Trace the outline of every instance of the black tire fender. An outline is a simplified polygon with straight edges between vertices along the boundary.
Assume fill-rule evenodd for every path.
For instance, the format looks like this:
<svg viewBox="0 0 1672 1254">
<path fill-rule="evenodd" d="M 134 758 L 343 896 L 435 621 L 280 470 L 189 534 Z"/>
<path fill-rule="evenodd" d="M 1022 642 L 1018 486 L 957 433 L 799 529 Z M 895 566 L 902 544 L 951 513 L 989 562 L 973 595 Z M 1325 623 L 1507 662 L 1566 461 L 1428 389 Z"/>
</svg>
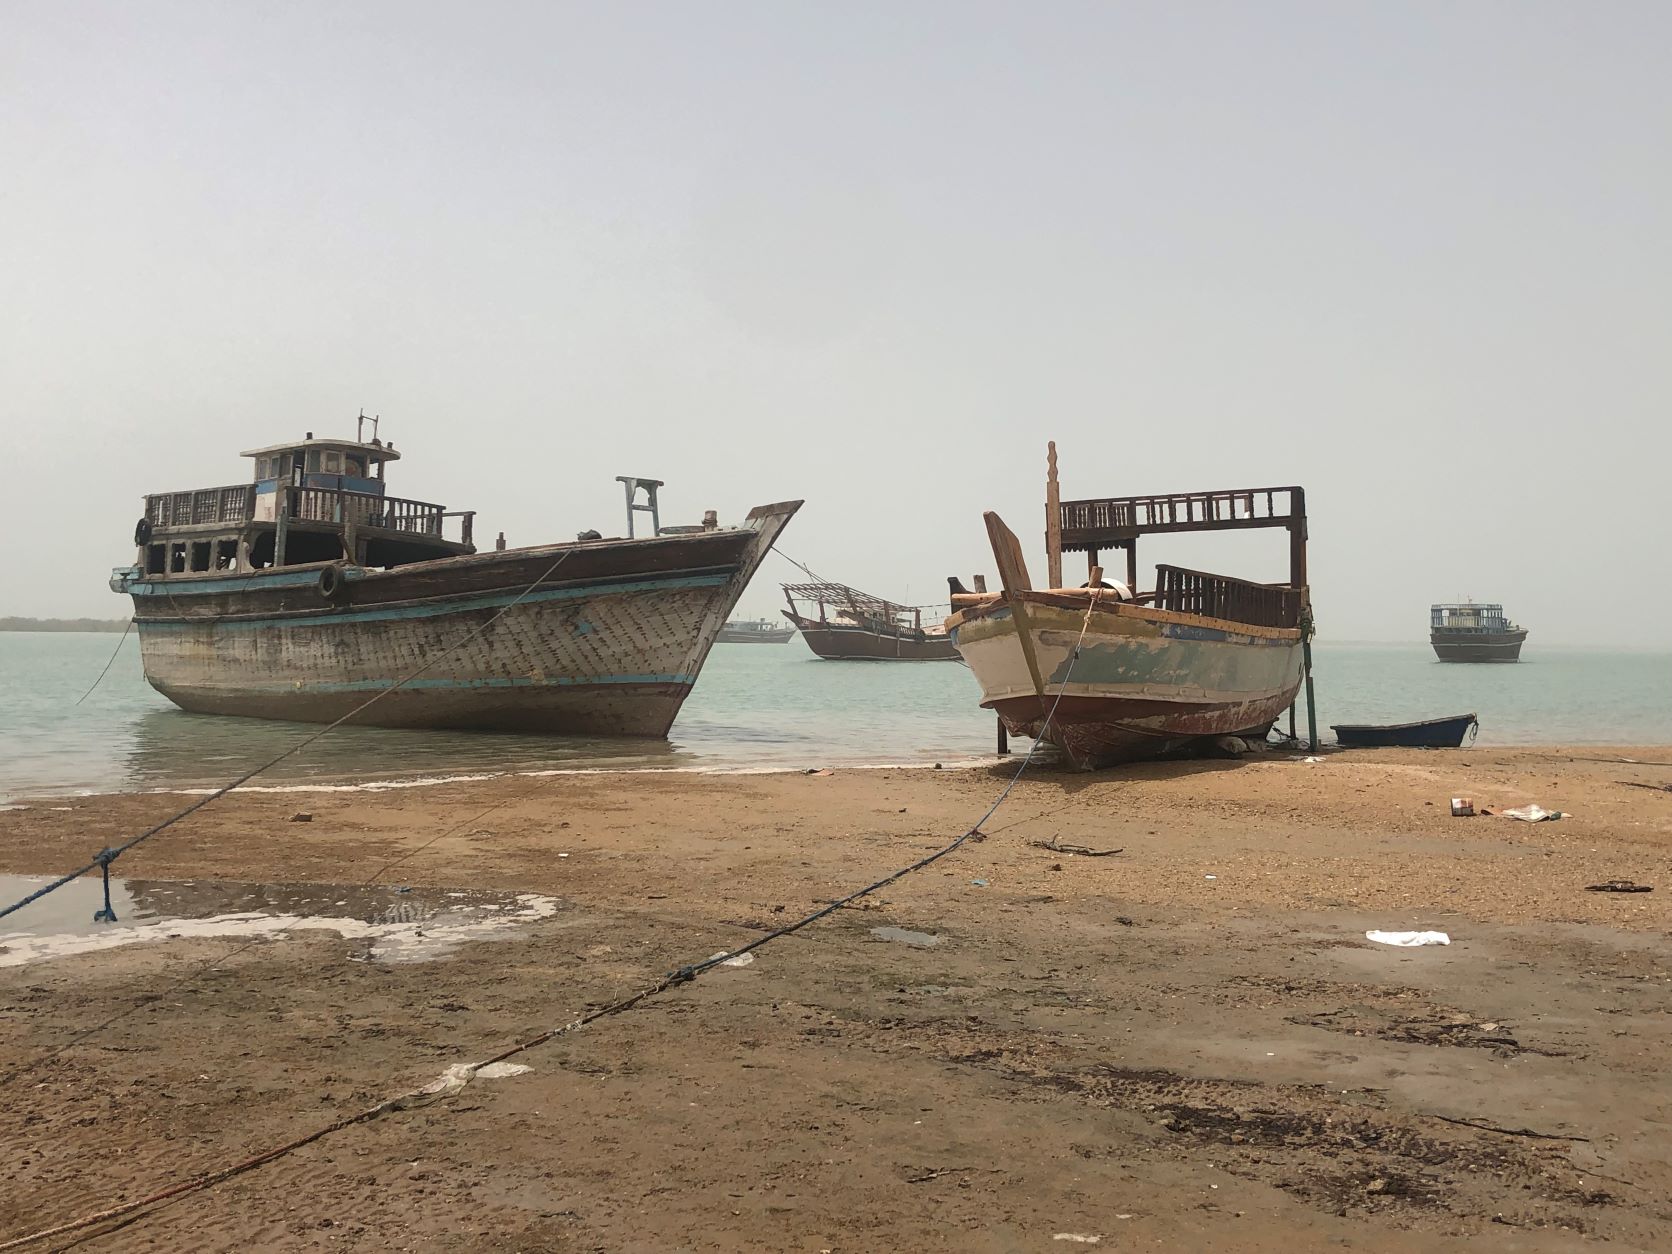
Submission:
<svg viewBox="0 0 1672 1254">
<path fill-rule="evenodd" d="M 349 599 L 349 588 L 344 565 L 339 562 L 322 568 L 319 573 L 317 588 L 322 599 L 334 605 L 346 605 Z"/>
</svg>

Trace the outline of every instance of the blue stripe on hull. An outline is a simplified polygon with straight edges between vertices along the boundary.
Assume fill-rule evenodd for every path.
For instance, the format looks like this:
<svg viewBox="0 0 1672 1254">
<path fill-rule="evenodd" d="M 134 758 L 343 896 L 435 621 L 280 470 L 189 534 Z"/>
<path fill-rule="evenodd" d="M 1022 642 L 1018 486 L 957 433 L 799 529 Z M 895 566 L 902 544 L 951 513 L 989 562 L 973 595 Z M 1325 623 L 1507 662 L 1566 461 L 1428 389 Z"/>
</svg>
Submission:
<svg viewBox="0 0 1672 1254">
<path fill-rule="evenodd" d="M 135 580 L 126 584 L 126 592 L 136 597 L 153 597 L 183 600 L 193 596 L 243 592 L 255 587 L 270 588 L 312 587 L 318 584 L 320 576 L 318 567 L 296 572 L 260 573 L 214 579 L 164 580 Z M 347 568 L 342 572 L 349 581 L 357 581 L 365 577 L 364 573 L 353 568 Z"/>
<path fill-rule="evenodd" d="M 594 676 L 541 678 L 525 677 L 484 677 L 475 679 L 423 678 L 411 680 L 401 685 L 401 690 L 456 690 L 563 687 L 582 687 L 606 685 L 692 685 L 695 676 L 684 674 L 611 674 Z M 342 693 L 380 691 L 394 687 L 398 680 L 389 678 L 333 682 L 285 682 L 273 685 L 239 684 L 241 690 L 263 690 L 288 693 Z"/>
<path fill-rule="evenodd" d="M 723 586 L 730 578 L 728 572 L 709 575 L 615 583 L 599 583 L 537 591 L 526 594 L 511 592 L 449 598 L 436 602 L 362 610 L 330 610 L 256 619 L 205 618 L 189 620 L 139 620 L 141 632 L 160 630 L 192 630 L 206 627 L 214 630 L 325 627 L 348 623 L 408 620 L 438 617 L 469 611 L 501 608 L 514 604 L 533 604 L 559 601 L 582 600 L 622 593 L 662 592 Z"/>
</svg>

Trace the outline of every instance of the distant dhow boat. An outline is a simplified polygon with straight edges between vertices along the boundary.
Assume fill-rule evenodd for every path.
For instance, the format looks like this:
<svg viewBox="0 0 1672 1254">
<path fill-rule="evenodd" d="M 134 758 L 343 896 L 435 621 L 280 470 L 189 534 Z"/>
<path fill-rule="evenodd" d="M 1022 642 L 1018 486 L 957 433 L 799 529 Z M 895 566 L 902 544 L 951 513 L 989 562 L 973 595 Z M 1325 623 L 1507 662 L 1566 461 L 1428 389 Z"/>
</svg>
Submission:
<svg viewBox="0 0 1672 1254">
<path fill-rule="evenodd" d="M 817 656 L 827 660 L 958 661 L 958 653 L 944 627 L 933 624 L 926 628 L 923 624 L 923 607 L 901 605 L 847 586 L 826 581 L 782 585 L 789 608 L 781 612 Z"/>
<path fill-rule="evenodd" d="M 1466 602 L 1459 604 L 1436 604 L 1431 607 L 1431 643 L 1439 660 L 1447 662 L 1516 662 L 1528 632 L 1507 619 L 1502 604 L 1480 604 Z"/>
<path fill-rule="evenodd" d="M 768 620 L 738 620 L 726 622 L 718 637 L 718 643 L 758 643 L 781 644 L 786 643 L 795 635 L 796 629 L 788 624 L 775 624 Z"/>
<path fill-rule="evenodd" d="M 147 496 L 136 534 L 137 562 L 112 574 L 111 588 L 132 597 L 146 678 L 163 696 L 190 711 L 314 722 L 335 721 L 416 671 L 417 675 L 352 718 L 357 724 L 645 737 L 665 737 L 739 596 L 801 501 L 756 507 L 740 527 L 719 527 L 711 511 L 701 527 L 661 528 L 656 497 L 662 481 L 624 476 L 629 536 L 608 540 L 591 531 L 572 543 L 475 551 L 472 512 L 386 495 L 385 469 L 400 453 L 361 427 L 355 439 L 304 439 L 248 451 L 256 466 L 251 483 Z M 635 537 L 634 518 L 649 513 L 650 535 Z"/>
</svg>

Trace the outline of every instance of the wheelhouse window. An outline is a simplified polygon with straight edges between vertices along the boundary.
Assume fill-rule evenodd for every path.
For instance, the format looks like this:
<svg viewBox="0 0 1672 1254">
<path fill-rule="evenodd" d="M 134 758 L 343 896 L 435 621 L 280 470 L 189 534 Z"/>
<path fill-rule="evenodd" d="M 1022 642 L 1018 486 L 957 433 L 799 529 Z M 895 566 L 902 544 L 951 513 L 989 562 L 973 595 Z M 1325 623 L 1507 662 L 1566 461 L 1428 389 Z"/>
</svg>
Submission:
<svg viewBox="0 0 1672 1254">
<path fill-rule="evenodd" d="M 332 450 L 324 452 L 324 468 L 326 473 L 336 474 L 341 472 L 341 454 L 337 451 Z"/>
</svg>

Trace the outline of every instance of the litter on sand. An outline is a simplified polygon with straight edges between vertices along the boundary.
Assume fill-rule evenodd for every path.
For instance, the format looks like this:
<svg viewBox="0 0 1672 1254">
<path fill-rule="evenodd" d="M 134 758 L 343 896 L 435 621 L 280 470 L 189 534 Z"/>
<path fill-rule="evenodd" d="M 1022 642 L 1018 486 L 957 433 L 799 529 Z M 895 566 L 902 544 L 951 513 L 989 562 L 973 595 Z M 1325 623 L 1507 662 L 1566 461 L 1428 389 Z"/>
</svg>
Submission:
<svg viewBox="0 0 1672 1254">
<path fill-rule="evenodd" d="M 715 959 L 723 959 L 717 965 L 738 968 L 745 967 L 753 963 L 755 955 L 751 952 L 739 954 L 731 957 L 725 957 L 726 950 L 711 956 L 711 961 Z"/>
<path fill-rule="evenodd" d="M 505 1062 L 495 1062 L 477 1068 L 475 1074 L 477 1078 L 486 1079 L 494 1079 L 507 1078 L 527 1073 L 532 1071 L 532 1067 L 528 1065 Z"/>
<path fill-rule="evenodd" d="M 1594 892 L 1631 893 L 1642 893 L 1654 891 L 1651 885 L 1643 885 L 1627 880 L 1610 880 L 1602 883 L 1589 885 L 1586 890 Z"/>
<path fill-rule="evenodd" d="M 1062 1232 L 1054 1234 L 1053 1240 L 1080 1244 L 1093 1245 L 1099 1244 L 1102 1239 L 1100 1235 Z"/>
<path fill-rule="evenodd" d="M 1450 939 L 1448 933 L 1436 931 L 1415 931 L 1401 932 L 1379 931 L 1372 930 L 1365 933 L 1366 939 L 1381 944 L 1400 947 L 1414 947 L 1432 945 L 1450 945 Z"/>
<path fill-rule="evenodd" d="M 1464 797 L 1453 797 L 1450 803 L 1451 814 L 1455 817 L 1469 817 L 1475 815 L 1475 808 L 1471 799 Z"/>
<path fill-rule="evenodd" d="M 1497 813 L 1501 816 L 1529 822 L 1550 821 L 1567 817 L 1562 811 L 1548 810 L 1536 804 L 1531 804 L 1526 806 L 1501 809 Z"/>
</svg>

